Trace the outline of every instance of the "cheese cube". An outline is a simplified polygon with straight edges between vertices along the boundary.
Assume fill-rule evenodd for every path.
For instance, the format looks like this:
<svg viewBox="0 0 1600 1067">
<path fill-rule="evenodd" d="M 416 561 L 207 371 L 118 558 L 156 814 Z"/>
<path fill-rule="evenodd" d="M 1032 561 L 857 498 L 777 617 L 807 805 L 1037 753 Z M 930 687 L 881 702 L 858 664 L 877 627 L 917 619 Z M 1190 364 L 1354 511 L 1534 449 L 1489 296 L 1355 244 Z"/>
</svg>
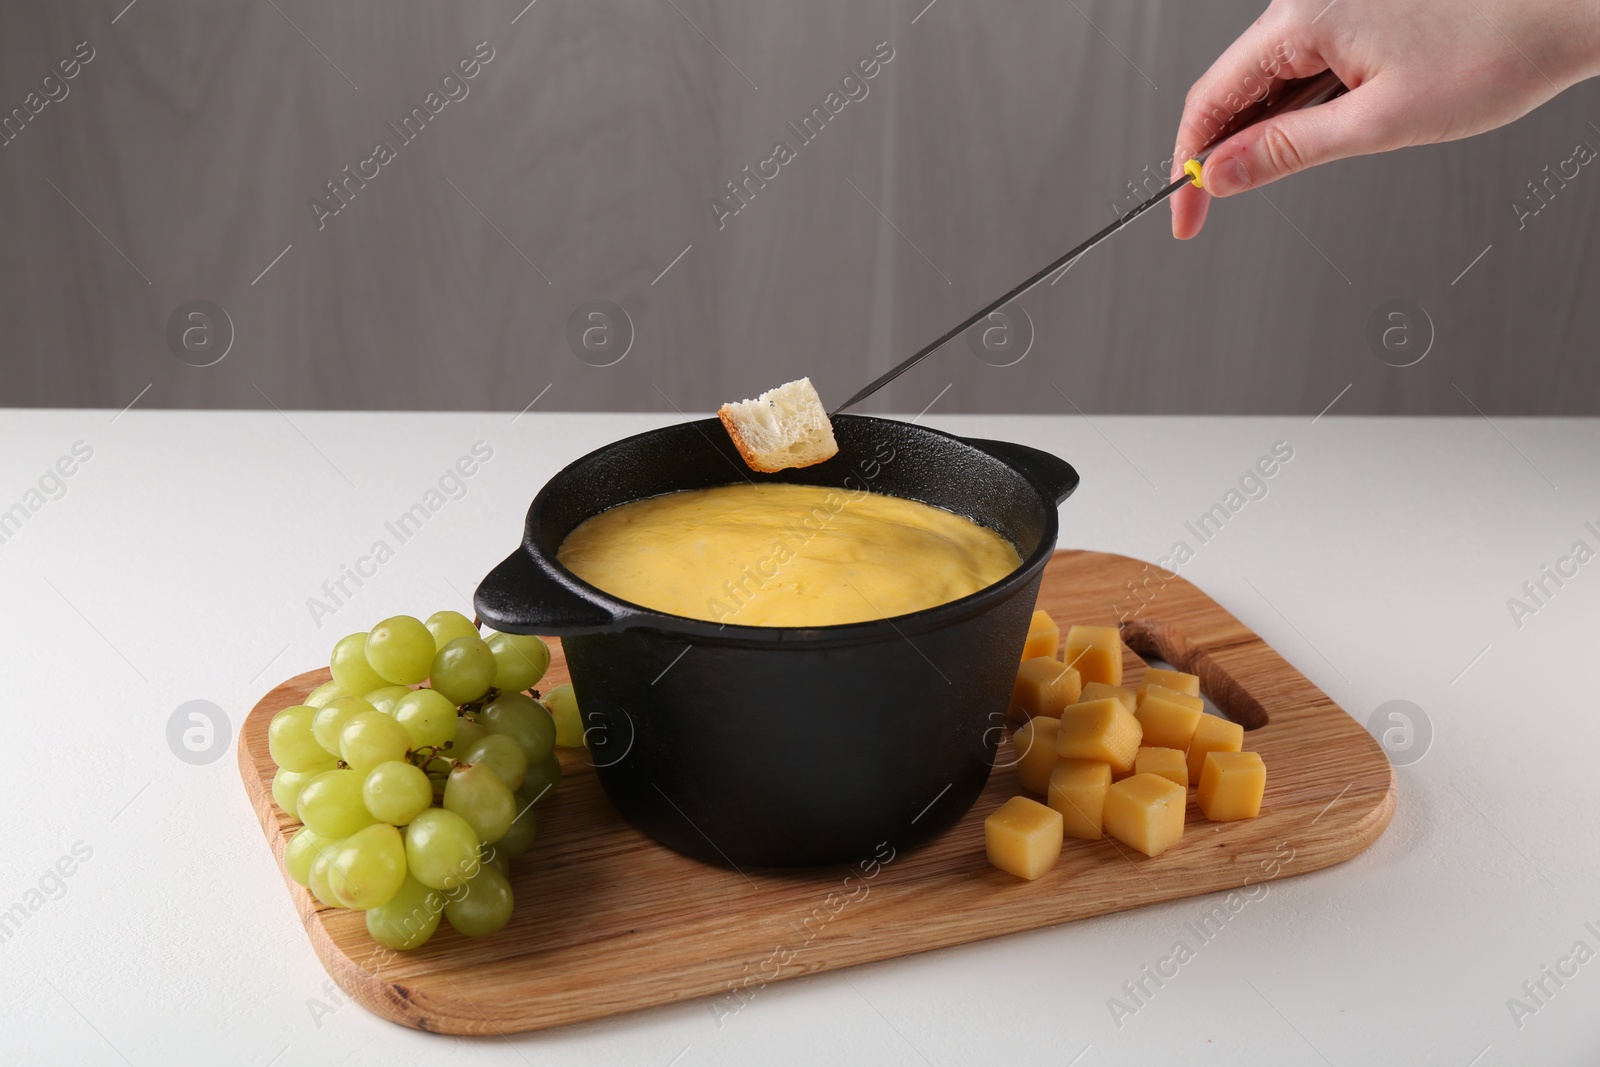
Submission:
<svg viewBox="0 0 1600 1067">
<path fill-rule="evenodd" d="M 1012 741 L 1017 760 L 1016 766 L 1020 783 L 1024 789 L 1037 794 L 1046 794 L 1051 773 L 1057 762 L 1056 737 L 1060 721 L 1048 715 L 1032 719 L 1013 733 Z"/>
<path fill-rule="evenodd" d="M 1157 684 L 1142 692 L 1136 714 L 1144 731 L 1144 743 L 1150 746 L 1187 750 L 1203 715 L 1203 703 L 1199 697 L 1191 696 Z"/>
<path fill-rule="evenodd" d="M 1031 618 L 1028 633 L 1022 654 L 1023 661 L 1039 657 L 1056 657 L 1060 636 L 1059 627 L 1051 617 L 1043 610 L 1035 610 Z"/>
<path fill-rule="evenodd" d="M 1120 632 L 1116 626 L 1088 626 L 1076 625 L 1069 628 L 1062 657 L 1064 662 L 1077 668 L 1083 680 L 1087 682 L 1097 681 L 1116 686 L 1121 686 L 1123 668 Z"/>
<path fill-rule="evenodd" d="M 1106 833 L 1148 856 L 1159 855 L 1178 841 L 1183 834 L 1187 794 L 1185 789 L 1166 778 L 1150 773 L 1140 773 L 1108 787 L 1103 812 L 1103 826 Z"/>
<path fill-rule="evenodd" d="M 1063 842 L 1063 819 L 1059 812 L 1028 798 L 1018 796 L 1012 798 L 987 817 L 984 824 L 987 856 L 991 864 L 1006 872 L 1028 880 L 1036 879 L 1051 869 L 1059 857 Z"/>
<path fill-rule="evenodd" d="M 1062 758 L 1099 760 L 1110 764 L 1114 774 L 1130 771 L 1143 733 L 1138 721 L 1118 699 L 1108 698 L 1071 705 L 1062 710 L 1059 728 L 1056 734 L 1056 751 Z"/>
<path fill-rule="evenodd" d="M 1130 712 L 1137 709 L 1137 695 L 1135 690 L 1102 682 L 1090 682 L 1084 684 L 1078 700 L 1084 702 L 1097 699 L 1114 698 L 1121 700 Z"/>
<path fill-rule="evenodd" d="M 1065 837 L 1097 841 L 1102 835 L 1102 815 L 1106 793 L 1111 783 L 1111 765 L 1101 761 L 1068 759 L 1058 762 L 1049 780 L 1048 805 L 1062 814 Z"/>
<path fill-rule="evenodd" d="M 1136 753 L 1134 774 L 1152 773 L 1168 779 L 1187 790 L 1189 783 L 1186 754 L 1183 750 L 1167 747 L 1153 747 L 1141 746 Z"/>
<path fill-rule="evenodd" d="M 1078 671 L 1048 656 L 1025 660 L 1019 668 L 1012 695 L 1012 706 L 1030 718 L 1040 716 L 1058 717 L 1065 706 L 1078 702 L 1081 690 L 1081 681 Z"/>
<path fill-rule="evenodd" d="M 1200 696 L 1199 680 L 1197 676 L 1183 672 L 1161 668 L 1148 668 L 1145 673 L 1137 690 L 1138 696 L 1142 699 L 1147 689 L 1152 685 L 1158 685 L 1196 697 Z"/>
<path fill-rule="evenodd" d="M 1213 751 L 1206 754 L 1197 795 L 1197 804 L 1210 821 L 1231 821 L 1256 817 L 1260 811 L 1266 780 L 1266 769 L 1259 753 L 1242 751 Z"/>
<path fill-rule="evenodd" d="M 1204 712 L 1204 702 L 1202 697 L 1156 683 L 1143 687 L 1137 693 L 1138 705 L 1142 706 L 1148 699 L 1157 698 Z"/>
<path fill-rule="evenodd" d="M 1241 725 L 1214 715 L 1202 715 L 1188 748 L 1188 769 L 1190 780 L 1196 782 L 1200 781 L 1206 756 L 1213 752 L 1237 752 L 1242 749 L 1243 729 Z"/>
</svg>

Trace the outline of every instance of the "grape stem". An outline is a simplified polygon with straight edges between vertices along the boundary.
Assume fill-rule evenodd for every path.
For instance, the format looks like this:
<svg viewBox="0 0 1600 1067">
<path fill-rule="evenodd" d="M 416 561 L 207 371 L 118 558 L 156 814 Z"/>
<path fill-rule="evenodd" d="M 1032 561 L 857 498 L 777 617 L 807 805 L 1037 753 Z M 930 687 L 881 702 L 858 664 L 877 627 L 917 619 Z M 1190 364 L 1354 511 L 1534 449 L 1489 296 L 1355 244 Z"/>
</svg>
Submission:
<svg viewBox="0 0 1600 1067">
<path fill-rule="evenodd" d="M 440 772 L 429 770 L 430 765 L 437 761 L 447 763 L 451 771 L 458 766 L 466 765 L 462 761 L 445 754 L 443 750 L 445 746 L 419 746 L 408 753 L 410 762 L 422 769 L 430 777 L 448 778 L 449 771 Z"/>
</svg>

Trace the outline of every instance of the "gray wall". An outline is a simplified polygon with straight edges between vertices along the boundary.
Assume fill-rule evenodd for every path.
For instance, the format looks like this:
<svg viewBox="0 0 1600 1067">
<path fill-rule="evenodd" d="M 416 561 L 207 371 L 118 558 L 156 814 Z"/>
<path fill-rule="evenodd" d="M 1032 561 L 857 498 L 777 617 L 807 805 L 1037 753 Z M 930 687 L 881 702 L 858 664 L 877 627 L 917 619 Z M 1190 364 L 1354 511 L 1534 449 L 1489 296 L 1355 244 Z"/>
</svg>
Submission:
<svg viewBox="0 0 1600 1067">
<path fill-rule="evenodd" d="M 1259 10 L 1260 0 L 1035 2 L 803 0 L 501 0 L 483 3 L 142 0 L 8 1 L 0 9 L 0 112 L 19 107 L 59 59 L 87 39 L 95 56 L 0 152 L 0 406 L 206 407 L 520 409 L 547 387 L 540 408 L 702 410 L 805 373 L 836 401 L 1104 223 L 1123 184 L 1167 153 L 1186 86 Z M 1599 285 L 1600 173 L 1590 166 L 1519 232 L 1511 203 L 1543 168 L 1600 139 L 1600 86 L 1589 83 L 1508 128 L 1470 142 L 1342 163 L 1216 208 L 1203 238 L 1183 246 L 1152 216 L 1023 301 L 1036 337 L 1021 363 L 991 367 L 959 340 L 867 408 L 916 412 L 938 395 L 942 411 L 1317 413 L 1348 385 L 1334 412 L 1577 414 L 1600 412 Z M 485 39 L 495 58 L 321 230 L 307 203 L 378 140 Z M 887 39 L 895 58 L 722 229 L 709 203 L 746 164 L 757 165 L 853 66 Z M 1397 297 L 1425 307 L 1437 336 L 1423 362 L 1400 370 L 1380 362 L 1363 336 L 1375 308 Z M 226 308 L 235 336 L 221 363 L 192 367 L 168 351 L 167 319 L 191 298 Z M 621 363 L 594 367 L 568 350 L 568 316 L 592 298 L 624 307 L 636 336 Z"/>
</svg>

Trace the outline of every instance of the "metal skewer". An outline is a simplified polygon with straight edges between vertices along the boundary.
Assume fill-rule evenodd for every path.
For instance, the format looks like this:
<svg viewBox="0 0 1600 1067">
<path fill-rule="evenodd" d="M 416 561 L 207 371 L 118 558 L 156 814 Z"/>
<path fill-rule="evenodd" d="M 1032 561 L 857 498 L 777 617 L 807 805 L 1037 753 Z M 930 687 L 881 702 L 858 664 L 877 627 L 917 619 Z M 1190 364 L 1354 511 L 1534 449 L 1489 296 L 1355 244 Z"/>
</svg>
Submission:
<svg viewBox="0 0 1600 1067">
<path fill-rule="evenodd" d="M 1187 175 L 1130 210 L 1093 236 L 1040 270 L 1000 297 L 980 309 L 935 340 L 870 383 L 834 410 L 830 415 L 836 415 L 855 405 L 915 366 L 928 356 L 990 314 L 1028 291 L 1045 278 L 1086 253 L 1102 241 L 1192 181 Z"/>
<path fill-rule="evenodd" d="M 1186 174 L 1125 213 L 1085 241 L 1035 273 L 1000 297 L 984 306 L 938 338 L 870 383 L 832 411 L 830 415 L 837 415 L 865 399 L 909 370 L 950 341 L 995 311 L 1027 292 L 1045 278 L 1071 263 L 1188 184 L 1200 185 L 1199 168 L 1210 154 L 1208 150 L 1191 160 Z M 1336 75 L 1328 72 L 1296 82 L 1284 83 L 1260 103 L 1244 110 L 1214 139 L 1214 143 L 1272 112 L 1296 110 L 1322 103 L 1347 91 Z"/>
</svg>

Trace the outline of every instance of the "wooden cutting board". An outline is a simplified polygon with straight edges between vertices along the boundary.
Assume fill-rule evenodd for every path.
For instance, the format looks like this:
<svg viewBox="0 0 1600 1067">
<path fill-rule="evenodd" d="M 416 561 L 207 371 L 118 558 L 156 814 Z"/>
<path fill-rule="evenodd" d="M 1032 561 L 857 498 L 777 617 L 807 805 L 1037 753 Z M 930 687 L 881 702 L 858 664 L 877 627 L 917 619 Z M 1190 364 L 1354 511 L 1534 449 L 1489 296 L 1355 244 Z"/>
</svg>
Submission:
<svg viewBox="0 0 1600 1067">
<path fill-rule="evenodd" d="M 702 996 L 719 1019 L 735 1013 L 766 983 L 1146 905 L 1298 875 L 1349 859 L 1377 839 L 1390 822 L 1396 803 L 1394 775 L 1383 751 L 1360 725 L 1259 638 L 1191 584 L 1126 556 L 1062 550 L 1047 567 L 1038 604 L 1061 623 L 1122 624 L 1127 678 L 1137 685 L 1145 654 L 1199 675 L 1207 698 L 1247 728 L 1245 747 L 1262 753 L 1269 772 L 1262 814 L 1254 820 L 1212 825 L 1190 804 L 1186 834 L 1178 845 L 1152 860 L 1110 841 L 1068 841 L 1056 869 L 1035 882 L 1022 882 L 987 865 L 982 819 L 1018 790 L 1009 742 L 1003 743 L 991 781 L 972 811 L 941 838 L 912 852 L 867 857 L 855 868 L 740 873 L 687 860 L 634 831 L 611 809 L 582 750 L 561 750 L 566 778 L 538 811 L 540 837 L 513 872 L 516 913 L 501 933 L 481 941 L 461 937 L 445 925 L 425 947 L 408 954 L 389 953 L 369 940 L 361 912 L 325 908 L 284 875 L 314 949 L 338 986 L 371 1011 L 412 1028 L 454 1034 L 499 1034 L 540 1029 Z M 298 824 L 271 800 L 267 721 L 329 677 L 323 668 L 280 683 L 257 704 L 240 730 L 239 763 L 246 788 L 280 868 L 286 840 Z M 547 687 L 569 680 L 559 644 L 554 642 Z"/>
</svg>

